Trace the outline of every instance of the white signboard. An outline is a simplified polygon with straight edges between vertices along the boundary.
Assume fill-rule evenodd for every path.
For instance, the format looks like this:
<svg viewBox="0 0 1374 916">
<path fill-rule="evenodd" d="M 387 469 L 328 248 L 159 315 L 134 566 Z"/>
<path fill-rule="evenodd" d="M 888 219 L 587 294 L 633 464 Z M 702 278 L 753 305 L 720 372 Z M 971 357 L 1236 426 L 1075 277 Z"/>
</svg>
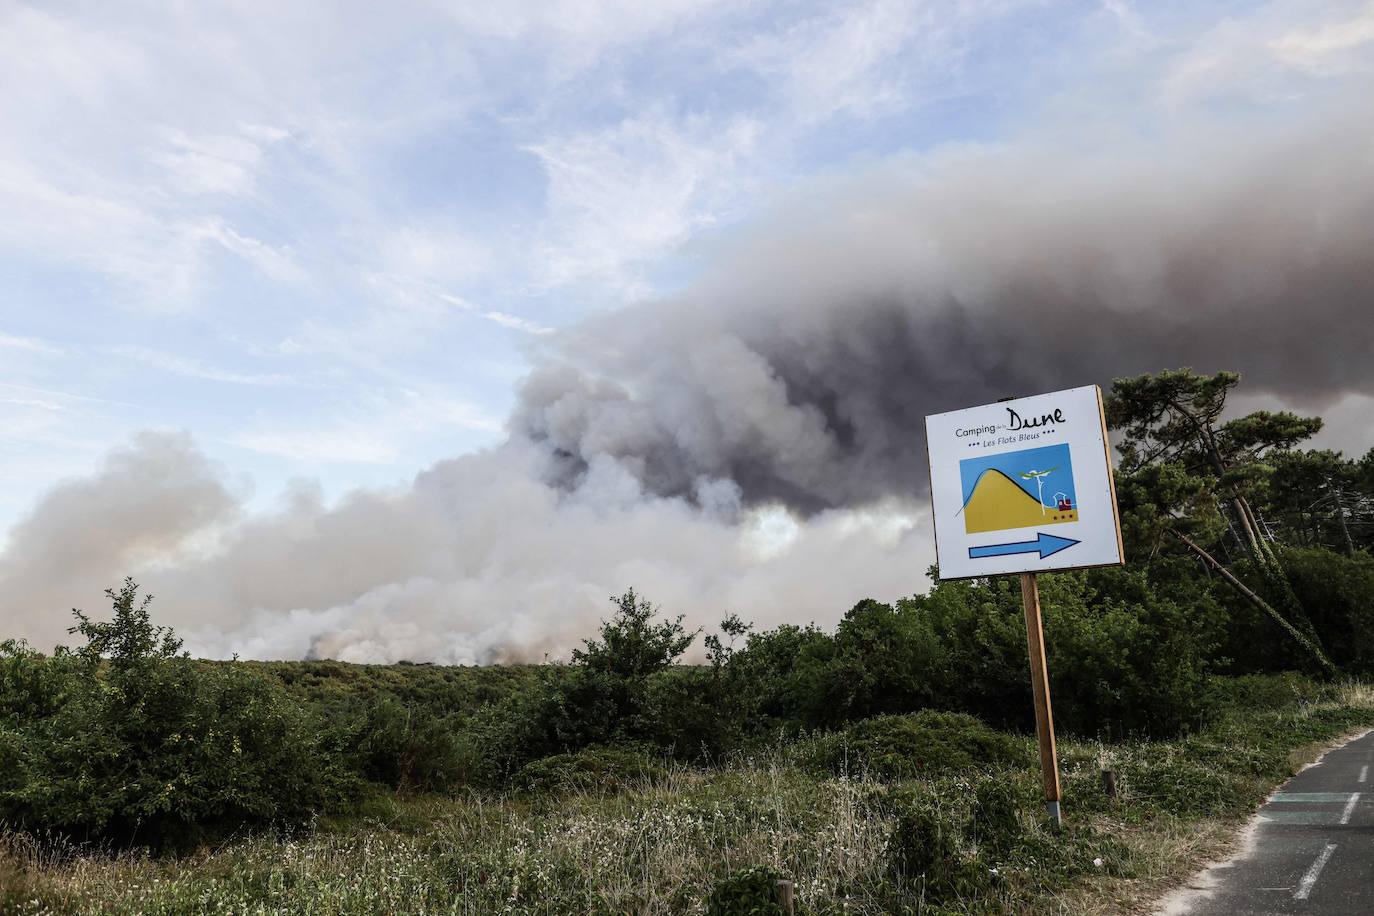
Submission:
<svg viewBox="0 0 1374 916">
<path fill-rule="evenodd" d="M 949 579 L 1122 564 L 1123 552 L 1100 389 L 1094 385 L 929 416 L 926 422 L 939 579 Z"/>
</svg>

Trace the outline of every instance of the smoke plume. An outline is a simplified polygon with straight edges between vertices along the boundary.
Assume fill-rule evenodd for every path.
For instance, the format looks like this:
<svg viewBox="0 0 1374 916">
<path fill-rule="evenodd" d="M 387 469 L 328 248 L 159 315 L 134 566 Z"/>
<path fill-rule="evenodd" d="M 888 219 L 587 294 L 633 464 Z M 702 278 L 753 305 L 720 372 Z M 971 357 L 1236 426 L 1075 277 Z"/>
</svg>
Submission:
<svg viewBox="0 0 1374 916">
<path fill-rule="evenodd" d="M 524 384 L 505 445 L 437 464 L 397 491 L 357 491 L 331 507 L 307 486 L 287 494 L 277 511 L 246 518 L 233 489 L 186 437 L 143 434 L 92 478 L 58 486 L 13 531 L 0 563 L 0 624 L 5 632 L 48 645 L 62 636 L 70 606 L 92 607 L 100 589 L 131 571 L 159 595 L 159 616 L 179 627 L 194 650 L 211 655 L 484 662 L 565 654 L 607 609 L 606 596 L 632 585 L 698 624 L 731 610 L 762 624 L 832 620 L 864 595 L 890 598 L 919 589 L 930 558 L 921 418 L 931 412 L 1172 366 L 1241 370 L 1249 390 L 1315 408 L 1374 389 L 1374 119 L 1363 109 L 1280 133 L 1206 134 L 1135 146 L 1042 144 L 954 149 L 813 188 L 731 242 L 731 254 L 692 288 L 668 299 L 600 315 L 556 337 Z"/>
<path fill-rule="evenodd" d="M 925 414 L 1017 395 L 1176 366 L 1242 371 L 1251 390 L 1315 406 L 1374 387 L 1374 162 L 1367 117 L 1291 137 L 1199 138 L 1183 147 L 1084 157 L 1059 149 L 965 150 L 907 169 L 896 167 L 821 191 L 739 246 L 732 260 L 703 286 L 670 303 L 606 317 L 579 330 L 559 362 L 537 370 L 526 386 L 514 428 L 558 456 L 560 479 L 572 487 L 600 462 L 613 460 L 658 495 L 689 496 L 706 481 L 737 483 L 746 503 L 781 501 L 805 512 L 922 492 L 925 477 L 919 433 Z"/>
</svg>

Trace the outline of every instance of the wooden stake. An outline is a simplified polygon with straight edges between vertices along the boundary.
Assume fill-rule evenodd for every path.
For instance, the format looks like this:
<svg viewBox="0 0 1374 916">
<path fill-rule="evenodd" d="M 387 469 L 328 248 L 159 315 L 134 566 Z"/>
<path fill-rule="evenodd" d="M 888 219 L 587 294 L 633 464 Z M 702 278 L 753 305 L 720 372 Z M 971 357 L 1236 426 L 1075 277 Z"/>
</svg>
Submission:
<svg viewBox="0 0 1374 916">
<path fill-rule="evenodd" d="M 776 896 L 777 902 L 786 916 L 794 916 L 795 910 L 794 884 L 791 880 L 781 879 L 776 881 Z"/>
<path fill-rule="evenodd" d="M 1022 596 L 1026 622 L 1032 686 L 1040 758 L 1047 813 L 1051 821 L 1058 827 L 1063 823 L 1060 808 L 1061 795 L 1046 662 L 1037 580 L 1035 573 L 1021 573 Z"/>
</svg>

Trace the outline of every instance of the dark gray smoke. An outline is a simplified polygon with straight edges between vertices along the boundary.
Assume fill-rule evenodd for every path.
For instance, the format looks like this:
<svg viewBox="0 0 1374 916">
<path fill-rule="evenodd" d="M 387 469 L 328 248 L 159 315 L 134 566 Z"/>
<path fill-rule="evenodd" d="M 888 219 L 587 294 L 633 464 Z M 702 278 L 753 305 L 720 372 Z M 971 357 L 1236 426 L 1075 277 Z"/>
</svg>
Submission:
<svg viewBox="0 0 1374 916">
<path fill-rule="evenodd" d="M 894 169 L 826 189 L 748 240 L 712 280 L 670 303 L 626 310 L 582 328 L 567 344 L 561 363 L 538 370 L 525 387 L 514 428 L 559 456 L 559 481 L 572 487 L 598 462 L 615 461 L 659 495 L 691 496 L 708 480 L 733 480 L 749 504 L 777 500 L 807 512 L 895 495 L 920 496 L 926 479 L 919 433 L 926 413 L 1168 367 L 1241 370 L 1250 389 L 1317 406 L 1374 387 L 1374 135 L 1371 117 L 1348 117 L 1295 134 L 1202 138 L 1169 148 L 1079 154 L 1044 147 L 955 152 L 926 168 Z"/>
</svg>

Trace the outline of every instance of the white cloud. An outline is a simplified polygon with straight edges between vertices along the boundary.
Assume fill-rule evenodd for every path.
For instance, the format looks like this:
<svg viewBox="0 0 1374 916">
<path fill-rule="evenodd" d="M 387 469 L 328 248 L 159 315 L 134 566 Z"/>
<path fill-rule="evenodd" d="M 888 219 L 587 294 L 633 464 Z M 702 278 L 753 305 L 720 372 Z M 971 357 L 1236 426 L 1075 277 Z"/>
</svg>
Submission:
<svg viewBox="0 0 1374 916">
<path fill-rule="evenodd" d="M 483 278 L 503 254 L 493 249 L 492 241 L 476 235 L 441 227 L 405 225 L 388 232 L 378 244 L 383 273 L 437 283 L 469 283 Z"/>
<path fill-rule="evenodd" d="M 1288 64 L 1315 73 L 1332 74 L 1349 68 L 1368 69 L 1371 64 L 1367 46 L 1374 42 L 1374 3 L 1370 3 L 1349 18 L 1325 23 L 1315 27 L 1295 29 L 1270 41 L 1269 47 L 1276 57 Z"/>
<path fill-rule="evenodd" d="M 15 81 L 6 83 L 12 86 L 27 86 L 31 91 L 68 98 L 85 105 L 106 104 L 115 96 L 120 83 L 138 83 L 148 78 L 152 68 L 146 54 L 122 37 L 99 27 L 87 26 L 27 4 L 11 3 L 0 9 L 0 68 Z M 61 117 L 61 112 L 45 111 L 31 104 L 34 99 L 24 93 L 6 92 L 0 99 L 0 109 L 6 116 L 26 120 L 45 120 Z"/>
<path fill-rule="evenodd" d="M 528 149 L 540 158 L 548 177 L 548 213 L 541 237 L 542 282 L 552 287 L 590 278 L 622 290 L 626 299 L 648 291 L 638 269 L 687 240 L 695 231 L 715 223 L 724 214 L 743 210 L 744 183 L 738 170 L 756 146 L 759 125 L 750 118 L 735 117 L 719 120 L 703 116 L 671 117 L 661 110 L 622 120 L 613 127 L 548 138 Z"/>
<path fill-rule="evenodd" d="M 0 332 L 0 348 L 6 348 L 14 350 L 22 350 L 32 353 L 53 355 L 62 353 L 64 349 L 50 343 L 32 338 L 10 335 Z"/>
<path fill-rule="evenodd" d="M 301 385 L 299 380 L 289 375 L 278 373 L 246 373 L 227 370 L 207 365 L 196 359 L 164 352 L 151 348 L 134 346 L 106 347 L 108 353 L 141 363 L 162 372 L 181 376 L 238 385 L 277 387 Z"/>
<path fill-rule="evenodd" d="M 1179 41 L 1182 48 L 1164 72 L 1160 82 L 1162 101 L 1174 108 L 1219 98 L 1236 97 L 1263 102 L 1299 97 L 1314 88 L 1306 78 L 1360 77 L 1374 68 L 1374 58 L 1367 50 L 1374 38 L 1374 4 L 1362 3 L 1356 10 L 1348 3 L 1329 0 L 1319 3 L 1273 3 L 1244 18 L 1229 18 Z"/>
<path fill-rule="evenodd" d="M 60 412 L 65 408 L 57 401 L 32 398 L 20 398 L 4 396 L 0 396 L 0 404 L 40 409 L 51 412 Z"/>
<path fill-rule="evenodd" d="M 503 312 L 492 310 L 485 310 L 480 313 L 485 318 L 497 324 L 530 334 L 542 336 L 553 334 L 555 329 L 545 326 L 533 321 Z"/>
<path fill-rule="evenodd" d="M 1139 14 L 1127 0 L 1101 0 L 1101 6 L 1128 34 L 1137 39 L 1148 39 L 1152 37 L 1150 31 Z"/>
<path fill-rule="evenodd" d="M 494 436 L 504 429 L 503 419 L 488 414 L 468 402 L 438 392 L 399 388 L 365 396 L 360 402 L 319 421 L 284 423 L 270 420 L 226 436 L 225 442 L 245 449 L 306 464 L 331 463 L 384 464 L 396 462 L 417 437 L 437 430 L 474 432 Z"/>
<path fill-rule="evenodd" d="M 729 5 L 722 0 L 658 0 L 646 3 L 639 0 L 512 0 L 498 4 L 464 3 L 446 5 L 445 12 L 462 30 L 485 39 L 516 41 L 542 48 L 558 79 L 563 80 L 596 63 L 608 51 L 647 40 L 687 26 Z"/>
<path fill-rule="evenodd" d="M 225 250 L 235 255 L 265 275 L 284 283 L 300 283 L 306 280 L 303 272 L 295 262 L 289 249 L 274 247 L 258 239 L 242 233 L 218 219 L 209 219 L 196 226 L 192 231 L 194 236 L 215 242 Z"/>
<path fill-rule="evenodd" d="M 128 407 L 139 407 L 143 406 L 128 402 L 65 391 L 8 382 L 0 381 L 0 388 L 28 395 L 33 395 L 63 403 L 70 402 L 97 405 Z"/>
<path fill-rule="evenodd" d="M 163 166 L 178 189 L 190 194 L 218 194 L 239 195 L 252 192 L 263 157 L 263 145 L 283 140 L 290 135 L 284 130 L 248 125 L 238 134 L 212 134 L 194 137 L 177 128 L 169 129 L 165 150 L 154 155 L 153 160 Z"/>
<path fill-rule="evenodd" d="M 941 95 L 962 91 L 959 81 L 961 67 L 977 28 L 1028 4 L 1028 0 L 999 0 L 954 4 L 921 0 L 868 0 L 864 3 L 822 8 L 819 14 L 787 22 L 783 27 L 751 37 L 722 55 L 722 64 L 756 71 L 785 101 L 802 126 L 814 127 L 837 116 L 865 118 L 896 110 L 908 110 Z"/>
<path fill-rule="evenodd" d="M 879 0 L 856 7 L 836 8 L 817 16 L 796 22 L 779 31 L 755 37 L 726 57 L 727 63 L 754 69 L 776 85 L 798 115 L 808 121 L 820 121 L 839 113 L 863 115 L 904 102 L 902 90 L 888 64 L 893 56 L 904 49 L 909 39 L 935 18 L 915 5 L 897 0 Z"/>
<path fill-rule="evenodd" d="M 475 315 L 499 325 L 526 333 L 543 336 L 553 333 L 554 329 L 525 318 L 504 312 L 484 308 L 461 297 L 438 291 L 430 291 L 435 297 L 465 312 Z"/>
<path fill-rule="evenodd" d="M 212 60 L 191 56 L 192 41 L 177 42 L 175 19 L 162 18 L 148 29 L 101 23 L 98 16 L 79 17 L 13 4 L 0 13 L 0 84 L 24 88 L 0 98 L 0 115 L 7 127 L 0 139 L 0 205 L 11 216 L 0 229 L 0 249 L 55 268 L 89 270 L 109 283 L 116 304 L 162 311 L 190 308 L 203 288 L 210 240 L 279 279 L 291 272 L 283 255 L 232 226 L 213 201 L 252 193 L 264 163 L 264 149 L 287 138 L 286 132 L 251 119 L 225 131 L 242 84 L 257 79 L 251 59 L 215 73 Z M 205 105 L 206 85 L 217 86 L 220 101 L 234 99 L 228 112 Z"/>
<path fill-rule="evenodd" d="M 227 440 L 230 444 L 264 454 L 312 464 L 337 463 L 388 464 L 400 457 L 400 450 L 392 443 L 380 440 L 377 431 L 363 424 L 351 423 L 327 428 L 313 428 L 301 429 L 279 428 L 245 432 L 231 436 Z"/>
</svg>

